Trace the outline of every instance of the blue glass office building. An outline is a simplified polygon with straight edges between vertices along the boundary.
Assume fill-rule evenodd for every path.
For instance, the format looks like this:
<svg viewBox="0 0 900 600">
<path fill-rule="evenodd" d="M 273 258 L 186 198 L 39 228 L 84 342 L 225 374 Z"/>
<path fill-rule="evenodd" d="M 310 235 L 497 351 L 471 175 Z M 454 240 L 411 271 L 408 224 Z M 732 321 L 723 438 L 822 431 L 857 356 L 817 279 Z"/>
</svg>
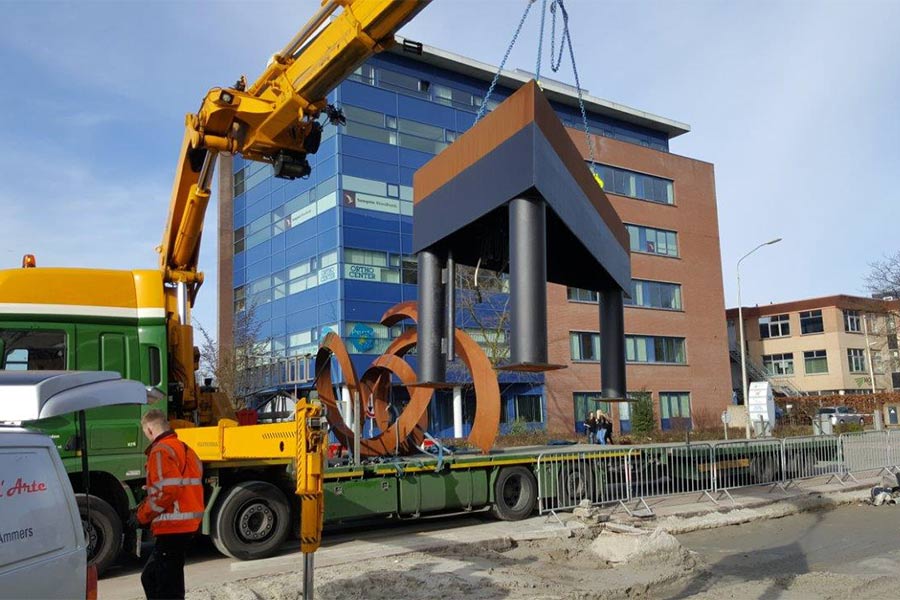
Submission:
<svg viewBox="0 0 900 600">
<path fill-rule="evenodd" d="M 343 109 L 347 126 L 326 126 L 320 151 L 309 159 L 314 171 L 308 179 L 290 181 L 273 178 L 271 166 L 237 159 L 223 165 L 220 189 L 220 339 L 227 339 L 233 312 L 252 305 L 261 328 L 260 337 L 271 342 L 267 352 L 277 356 L 313 354 L 328 331 L 341 333 L 360 375 L 401 331 L 378 323 L 385 310 L 399 302 L 416 299 L 416 258 L 412 255 L 413 173 L 473 124 L 495 68 L 425 46 L 421 54 L 404 54 L 401 49 L 375 56 L 331 93 L 329 101 Z M 590 104 L 589 123 L 594 133 L 667 152 L 669 134 L 655 121 L 652 127 L 641 125 L 641 114 L 618 106 Z M 547 422 L 543 376 L 503 372 L 501 378 L 505 426 L 518 418 L 536 428 Z M 582 129 L 574 88 L 550 82 L 545 86 L 562 120 L 571 127 Z M 431 432 L 442 435 L 453 433 L 450 394 L 440 392 L 433 403 Z M 490 109 L 530 77 L 524 72 L 506 72 L 486 109 Z M 474 403 L 468 397 L 464 403 L 464 433 L 468 432 Z"/>
</svg>

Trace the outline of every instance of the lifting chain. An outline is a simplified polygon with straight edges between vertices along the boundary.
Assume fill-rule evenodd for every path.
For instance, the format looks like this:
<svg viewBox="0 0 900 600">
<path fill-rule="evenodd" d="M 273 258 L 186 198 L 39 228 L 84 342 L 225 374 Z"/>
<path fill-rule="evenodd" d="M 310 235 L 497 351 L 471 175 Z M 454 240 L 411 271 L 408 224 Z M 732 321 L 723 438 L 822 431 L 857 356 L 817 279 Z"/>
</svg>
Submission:
<svg viewBox="0 0 900 600">
<path fill-rule="evenodd" d="M 596 172 L 595 150 L 593 140 L 590 134 L 583 97 L 583 91 L 581 86 L 568 22 L 569 16 L 563 0 L 551 0 L 549 7 L 549 11 L 551 15 L 550 66 L 554 73 L 558 72 L 562 64 L 564 50 L 567 46 L 574 76 L 579 108 L 586 140 L 588 146 L 590 169 L 595 178 L 600 182 L 599 177 Z M 489 100 L 499 79 L 501 73 L 523 27 L 532 6 L 537 0 L 528 0 L 523 14 L 500 64 L 495 74 L 476 116 L 475 124 L 481 119 L 486 111 Z M 543 44 L 548 0 L 541 0 L 541 16 L 535 72 L 535 79 L 540 85 L 540 74 L 543 49 Z M 556 52 L 557 14 L 561 15 L 561 33 L 559 41 L 559 53 Z"/>
</svg>

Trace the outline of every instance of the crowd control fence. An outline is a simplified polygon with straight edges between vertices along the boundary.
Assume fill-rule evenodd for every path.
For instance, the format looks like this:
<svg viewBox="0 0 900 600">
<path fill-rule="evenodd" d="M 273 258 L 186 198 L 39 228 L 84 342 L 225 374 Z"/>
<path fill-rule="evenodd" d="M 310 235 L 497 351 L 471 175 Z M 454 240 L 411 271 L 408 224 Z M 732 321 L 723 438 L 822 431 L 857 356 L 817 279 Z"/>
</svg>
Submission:
<svg viewBox="0 0 900 600">
<path fill-rule="evenodd" d="M 581 505 L 622 507 L 630 514 L 653 512 L 646 500 L 688 494 L 717 503 L 726 498 L 734 502 L 731 492 L 736 489 L 760 486 L 783 491 L 805 480 L 827 477 L 826 483 L 844 484 L 856 480 L 855 474 L 865 473 L 900 472 L 900 431 L 891 430 L 815 436 L 628 446 L 597 446 L 555 450 L 541 453 L 536 460 L 539 514 L 552 514 L 573 509 Z"/>
</svg>

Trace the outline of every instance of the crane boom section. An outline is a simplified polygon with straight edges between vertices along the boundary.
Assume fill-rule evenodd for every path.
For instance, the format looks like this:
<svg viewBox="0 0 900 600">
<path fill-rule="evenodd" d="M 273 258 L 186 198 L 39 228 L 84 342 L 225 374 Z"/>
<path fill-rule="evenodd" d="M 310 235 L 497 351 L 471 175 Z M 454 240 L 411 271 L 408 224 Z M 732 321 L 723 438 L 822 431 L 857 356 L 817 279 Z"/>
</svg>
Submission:
<svg viewBox="0 0 900 600">
<path fill-rule="evenodd" d="M 393 34 L 428 4 L 428 0 L 336 0 L 324 3 L 314 20 L 324 25 L 316 35 L 309 24 L 301 31 L 308 31 L 309 38 L 294 38 L 282 55 L 275 55 L 262 75 L 250 87 L 214 88 L 207 93 L 198 112 L 187 115 L 185 136 L 174 183 L 167 224 L 160 249 L 160 265 L 168 282 L 186 282 L 190 288 L 192 301 L 203 278 L 197 273 L 199 247 L 215 157 L 218 152 L 237 153 L 250 160 L 263 161 L 276 165 L 276 175 L 292 178 L 309 174 L 305 156 L 318 150 L 321 128 L 317 120 L 326 107 L 326 95 L 370 56 L 393 43 Z M 342 5 L 344 10 L 325 26 L 322 16 Z"/>
</svg>

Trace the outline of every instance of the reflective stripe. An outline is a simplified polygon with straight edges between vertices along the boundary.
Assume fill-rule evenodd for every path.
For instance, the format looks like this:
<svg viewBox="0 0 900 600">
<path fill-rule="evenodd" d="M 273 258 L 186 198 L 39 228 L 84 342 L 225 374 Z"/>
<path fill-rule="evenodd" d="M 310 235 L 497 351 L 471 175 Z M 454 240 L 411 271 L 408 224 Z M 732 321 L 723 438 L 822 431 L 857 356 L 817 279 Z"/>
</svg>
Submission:
<svg viewBox="0 0 900 600">
<path fill-rule="evenodd" d="M 149 487 L 159 489 L 166 486 L 179 486 L 202 485 L 202 480 L 198 478 L 165 478 L 158 481 Z"/>
<path fill-rule="evenodd" d="M 153 497 L 148 495 L 148 504 L 151 510 L 158 513 L 162 513 L 165 509 L 157 505 L 154 501 Z"/>
<path fill-rule="evenodd" d="M 155 452 L 157 467 L 157 479 L 162 481 L 163 477 L 162 461 L 161 454 L 157 452 L 156 454 Z"/>
<path fill-rule="evenodd" d="M 183 520 L 202 519 L 203 515 L 203 512 L 193 512 L 191 513 L 168 513 L 158 516 L 154 521 L 158 522 L 161 521 L 172 521 Z"/>
<path fill-rule="evenodd" d="M 172 447 L 167 444 L 161 442 L 154 446 L 154 450 L 159 449 L 165 449 L 172 457 L 177 463 L 177 456 L 176 452 Z"/>
</svg>

